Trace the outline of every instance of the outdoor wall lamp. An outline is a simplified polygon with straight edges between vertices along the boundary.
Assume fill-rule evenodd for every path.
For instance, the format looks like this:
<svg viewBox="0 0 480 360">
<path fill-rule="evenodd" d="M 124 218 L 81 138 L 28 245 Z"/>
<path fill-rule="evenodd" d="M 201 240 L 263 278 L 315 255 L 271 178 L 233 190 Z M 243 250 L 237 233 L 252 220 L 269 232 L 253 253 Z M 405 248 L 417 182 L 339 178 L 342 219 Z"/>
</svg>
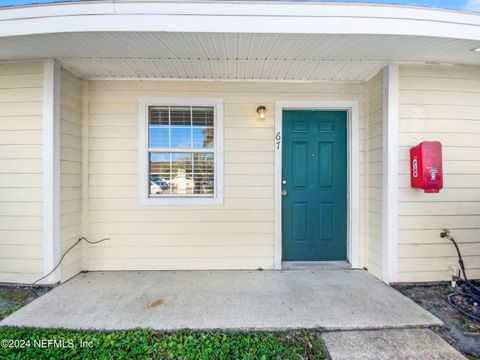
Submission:
<svg viewBox="0 0 480 360">
<path fill-rule="evenodd" d="M 261 120 L 265 119 L 266 107 L 264 106 L 259 106 L 257 109 L 257 113 L 260 120 Z"/>
</svg>

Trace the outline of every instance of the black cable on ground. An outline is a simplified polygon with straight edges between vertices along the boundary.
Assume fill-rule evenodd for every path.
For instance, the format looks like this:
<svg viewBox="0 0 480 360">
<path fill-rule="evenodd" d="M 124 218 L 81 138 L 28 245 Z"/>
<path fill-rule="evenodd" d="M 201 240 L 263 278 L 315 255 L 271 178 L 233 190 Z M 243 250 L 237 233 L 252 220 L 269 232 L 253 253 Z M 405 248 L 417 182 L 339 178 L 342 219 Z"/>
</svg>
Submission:
<svg viewBox="0 0 480 360">
<path fill-rule="evenodd" d="M 452 242 L 455 247 L 458 257 L 458 261 L 463 277 L 463 283 L 459 285 L 458 282 L 453 293 L 449 294 L 447 298 L 451 306 L 466 316 L 472 319 L 480 322 L 480 315 L 479 311 L 480 307 L 480 287 L 472 283 L 467 277 L 464 264 L 460 250 L 457 243 L 451 235 L 449 230 L 443 230 L 440 235 L 442 238 L 446 238 Z M 478 315 L 466 310 L 455 302 L 456 298 L 460 298 L 460 300 L 476 309 Z"/>
<path fill-rule="evenodd" d="M 32 286 L 44 279 L 53 273 L 61 264 L 64 258 L 69 252 L 70 251 L 83 240 L 90 244 L 97 244 L 107 240 L 110 240 L 110 238 L 106 238 L 96 241 L 91 241 L 89 240 L 85 237 L 80 237 L 73 245 L 69 247 L 67 251 L 62 255 L 59 261 L 55 267 L 49 273 L 38 279 L 30 285 Z"/>
</svg>

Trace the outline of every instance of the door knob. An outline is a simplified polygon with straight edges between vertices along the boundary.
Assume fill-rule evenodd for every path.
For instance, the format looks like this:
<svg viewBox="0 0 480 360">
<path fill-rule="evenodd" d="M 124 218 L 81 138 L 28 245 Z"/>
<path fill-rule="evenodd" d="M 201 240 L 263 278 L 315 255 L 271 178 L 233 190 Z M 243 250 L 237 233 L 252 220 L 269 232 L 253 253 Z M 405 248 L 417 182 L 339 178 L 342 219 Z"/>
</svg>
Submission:
<svg viewBox="0 0 480 360">
<path fill-rule="evenodd" d="M 286 190 L 282 190 L 281 193 L 282 197 L 286 196 L 287 195 L 287 191 Z"/>
</svg>

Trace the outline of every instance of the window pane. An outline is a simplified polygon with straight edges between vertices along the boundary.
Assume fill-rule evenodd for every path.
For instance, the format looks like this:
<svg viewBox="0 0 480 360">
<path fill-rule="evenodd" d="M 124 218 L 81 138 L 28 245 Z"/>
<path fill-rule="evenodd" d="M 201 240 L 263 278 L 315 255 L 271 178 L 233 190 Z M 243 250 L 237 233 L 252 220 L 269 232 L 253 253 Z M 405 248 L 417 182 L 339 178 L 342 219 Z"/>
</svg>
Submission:
<svg viewBox="0 0 480 360">
<path fill-rule="evenodd" d="M 172 126 L 171 129 L 171 143 L 170 148 L 191 148 L 191 127 L 189 126 Z"/>
<path fill-rule="evenodd" d="M 162 106 L 149 107 L 149 147 L 168 148 L 181 148 L 185 149 L 196 148 L 214 149 L 214 107 L 202 107 Z"/>
<path fill-rule="evenodd" d="M 168 194 L 170 193 L 171 167 L 171 153 L 151 153 L 149 161 L 149 194 L 153 195 Z"/>
<path fill-rule="evenodd" d="M 172 193 L 181 194 L 192 194 L 193 192 L 192 165 L 192 153 L 171 153 L 172 161 L 171 166 L 172 170 L 171 175 L 171 183 Z"/>
<path fill-rule="evenodd" d="M 194 126 L 193 129 L 193 148 L 213 148 L 214 142 L 214 128 L 204 127 L 198 127 Z"/>
<path fill-rule="evenodd" d="M 169 111 L 168 107 L 149 107 L 149 147 L 169 147 Z"/>
<path fill-rule="evenodd" d="M 214 142 L 214 111 L 213 107 L 194 107 L 192 110 L 192 116 L 193 148 L 213 148 Z"/>
<path fill-rule="evenodd" d="M 171 125 L 174 126 L 182 126 L 182 125 L 190 127 L 191 123 L 191 107 L 170 107 L 171 115 Z"/>
<path fill-rule="evenodd" d="M 191 107 L 170 107 L 171 140 L 170 147 L 173 148 L 190 148 L 192 147 L 191 143 L 192 139 L 191 132 Z"/>
<path fill-rule="evenodd" d="M 198 194 L 214 196 L 214 153 L 171 153 L 150 153 L 150 164 L 149 168 L 150 176 L 150 195 L 156 196 L 167 195 L 193 195 Z"/>
<path fill-rule="evenodd" d="M 149 116 L 150 124 L 156 124 L 169 125 L 169 112 L 168 107 L 149 107 Z"/>
<path fill-rule="evenodd" d="M 193 124 L 194 126 L 198 126 L 213 127 L 214 125 L 214 111 L 213 113 L 214 108 L 212 107 L 193 107 L 192 110 L 192 118 Z"/>
<path fill-rule="evenodd" d="M 194 153 L 193 158 L 193 177 L 195 189 L 195 194 L 208 194 L 213 196 L 214 192 L 214 153 Z"/>
</svg>

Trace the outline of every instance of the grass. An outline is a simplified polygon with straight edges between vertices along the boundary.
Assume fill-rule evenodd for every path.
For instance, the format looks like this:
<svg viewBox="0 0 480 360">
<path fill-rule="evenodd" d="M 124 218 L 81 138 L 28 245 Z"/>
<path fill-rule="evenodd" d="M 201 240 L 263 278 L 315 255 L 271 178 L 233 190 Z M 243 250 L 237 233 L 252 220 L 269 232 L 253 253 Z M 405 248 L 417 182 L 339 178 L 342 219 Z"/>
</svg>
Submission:
<svg viewBox="0 0 480 360">
<path fill-rule="evenodd" d="M 0 340 L 13 340 L 11 344 L 22 345 L 24 347 L 6 348 L 0 346 L 0 359 L 180 359 L 184 360 L 195 359 L 257 359 L 261 360 L 274 359 L 324 359 L 323 345 L 316 332 L 306 330 L 283 332 L 225 332 L 221 331 L 203 332 L 197 332 L 186 330 L 168 333 L 157 332 L 152 330 L 139 329 L 126 331 L 77 331 L 61 329 L 45 329 L 0 327 Z M 87 344 L 81 347 L 80 343 Z M 45 342 L 50 339 L 50 343 Z"/>
<path fill-rule="evenodd" d="M 18 309 L 22 307 L 21 305 L 17 305 L 10 307 L 6 309 L 0 310 L 0 321 L 4 318 L 18 310 Z"/>
<path fill-rule="evenodd" d="M 32 300 L 38 296 L 30 289 L 20 287 L 6 286 L 0 286 L 0 320 L 1 320 L 25 305 Z"/>
</svg>

